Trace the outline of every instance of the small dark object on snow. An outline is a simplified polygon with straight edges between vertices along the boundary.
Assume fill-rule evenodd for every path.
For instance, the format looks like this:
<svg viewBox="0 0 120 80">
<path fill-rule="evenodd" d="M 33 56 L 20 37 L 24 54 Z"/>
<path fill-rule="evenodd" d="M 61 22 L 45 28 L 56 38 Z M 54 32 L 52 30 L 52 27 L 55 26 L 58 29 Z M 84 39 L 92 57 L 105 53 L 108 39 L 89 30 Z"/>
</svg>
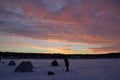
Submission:
<svg viewBox="0 0 120 80">
<path fill-rule="evenodd" d="M 59 66 L 58 62 L 55 60 L 53 62 L 52 60 L 51 66 Z"/>
<path fill-rule="evenodd" d="M 55 73 L 51 71 L 48 71 L 48 75 L 55 75 Z"/>
<path fill-rule="evenodd" d="M 14 60 L 12 60 L 7 64 L 10 66 L 15 66 L 16 64 Z"/>
<path fill-rule="evenodd" d="M 23 60 L 23 62 L 19 64 L 15 70 L 15 72 L 32 72 L 33 70 L 33 66 L 31 62 L 29 61 L 24 62 Z"/>
<path fill-rule="evenodd" d="M 2 61 L 2 65 L 3 64 L 6 62 Z"/>
</svg>

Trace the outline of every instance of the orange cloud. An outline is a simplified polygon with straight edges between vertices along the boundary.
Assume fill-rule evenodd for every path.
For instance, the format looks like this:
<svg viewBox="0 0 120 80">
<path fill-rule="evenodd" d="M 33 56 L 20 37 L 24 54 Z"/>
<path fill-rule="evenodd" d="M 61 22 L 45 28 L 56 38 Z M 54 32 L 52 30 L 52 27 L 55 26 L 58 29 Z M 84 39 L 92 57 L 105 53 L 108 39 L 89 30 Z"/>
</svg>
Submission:
<svg viewBox="0 0 120 80">
<path fill-rule="evenodd" d="M 91 44 L 102 45 L 106 45 L 115 44 L 117 48 L 116 44 L 120 44 L 120 36 L 119 38 L 120 30 L 120 14 L 119 6 L 120 1 L 118 0 L 108 0 L 97 0 L 53 0 L 33 0 L 27 1 L 17 0 L 13 2 L 4 0 L 1 0 L 0 3 L 0 31 L 1 35 L 6 36 L 14 36 L 27 38 L 31 38 L 37 40 L 43 40 L 56 41 L 70 43 L 79 44 L 83 43 L 93 45 Z M 17 45 L 13 42 L 14 45 L 23 46 L 34 48 L 40 48 L 51 51 L 56 49 L 57 52 L 65 52 L 72 53 L 73 49 L 72 52 L 70 49 L 62 48 L 62 49 L 58 47 L 53 49 L 54 48 L 46 48 L 48 49 L 38 46 L 39 47 L 32 45 L 17 44 Z M 106 47 L 103 47 L 105 49 L 102 49 L 95 48 L 89 49 L 95 51 L 102 50 L 102 51 L 106 50 Z M 110 49 L 111 50 L 113 48 L 107 48 L 108 50 Z M 77 53 L 80 51 L 73 51 Z M 115 50 L 118 51 L 118 50 L 119 49 Z"/>
</svg>

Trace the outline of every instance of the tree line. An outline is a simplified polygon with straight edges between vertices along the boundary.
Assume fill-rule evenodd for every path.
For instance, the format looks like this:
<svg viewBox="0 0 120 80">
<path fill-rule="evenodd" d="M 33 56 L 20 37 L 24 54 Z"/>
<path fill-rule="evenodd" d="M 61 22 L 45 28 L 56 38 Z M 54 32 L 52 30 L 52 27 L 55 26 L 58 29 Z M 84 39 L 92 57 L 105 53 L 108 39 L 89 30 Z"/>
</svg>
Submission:
<svg viewBox="0 0 120 80">
<path fill-rule="evenodd" d="M 28 53 L 14 52 L 0 52 L 0 58 L 14 58 L 18 59 L 23 58 L 27 58 L 42 59 L 63 59 L 67 57 L 67 58 L 72 59 L 102 59 L 100 58 L 104 59 L 111 58 L 115 58 L 120 59 L 120 52 L 116 53 L 112 53 L 102 54 L 63 54 L 57 53 L 53 54 L 49 53 Z"/>
</svg>

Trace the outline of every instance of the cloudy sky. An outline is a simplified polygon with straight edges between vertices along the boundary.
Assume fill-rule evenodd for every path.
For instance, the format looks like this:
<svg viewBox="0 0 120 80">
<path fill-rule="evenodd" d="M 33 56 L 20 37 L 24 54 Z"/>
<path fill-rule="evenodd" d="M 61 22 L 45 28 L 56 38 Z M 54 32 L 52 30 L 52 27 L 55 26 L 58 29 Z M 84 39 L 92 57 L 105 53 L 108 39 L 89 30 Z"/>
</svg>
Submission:
<svg viewBox="0 0 120 80">
<path fill-rule="evenodd" d="M 120 50 L 120 0 L 0 0 L 0 51 L 21 52 L 25 52 L 46 53 L 50 53 L 81 54 L 97 54 L 113 52 L 119 52 Z"/>
</svg>

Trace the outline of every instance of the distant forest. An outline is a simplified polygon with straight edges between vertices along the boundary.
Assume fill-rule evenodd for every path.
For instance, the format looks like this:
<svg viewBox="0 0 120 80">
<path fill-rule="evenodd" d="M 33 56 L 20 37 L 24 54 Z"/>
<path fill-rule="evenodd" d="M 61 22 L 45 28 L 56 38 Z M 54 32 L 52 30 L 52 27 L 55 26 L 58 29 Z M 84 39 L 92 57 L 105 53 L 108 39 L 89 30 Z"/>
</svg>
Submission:
<svg viewBox="0 0 120 80">
<path fill-rule="evenodd" d="M 109 59 L 107 58 L 116 59 L 120 59 L 120 52 L 116 53 L 101 54 L 59 54 L 55 53 L 57 54 L 53 54 L 47 53 L 48 54 L 42 53 L 20 53 L 16 52 L 18 53 L 14 52 L 0 52 L 0 58 L 6 59 L 4 58 L 9 59 L 11 58 L 14 59 L 28 58 L 39 59 L 62 59 L 66 58 L 73 59 Z"/>
</svg>

